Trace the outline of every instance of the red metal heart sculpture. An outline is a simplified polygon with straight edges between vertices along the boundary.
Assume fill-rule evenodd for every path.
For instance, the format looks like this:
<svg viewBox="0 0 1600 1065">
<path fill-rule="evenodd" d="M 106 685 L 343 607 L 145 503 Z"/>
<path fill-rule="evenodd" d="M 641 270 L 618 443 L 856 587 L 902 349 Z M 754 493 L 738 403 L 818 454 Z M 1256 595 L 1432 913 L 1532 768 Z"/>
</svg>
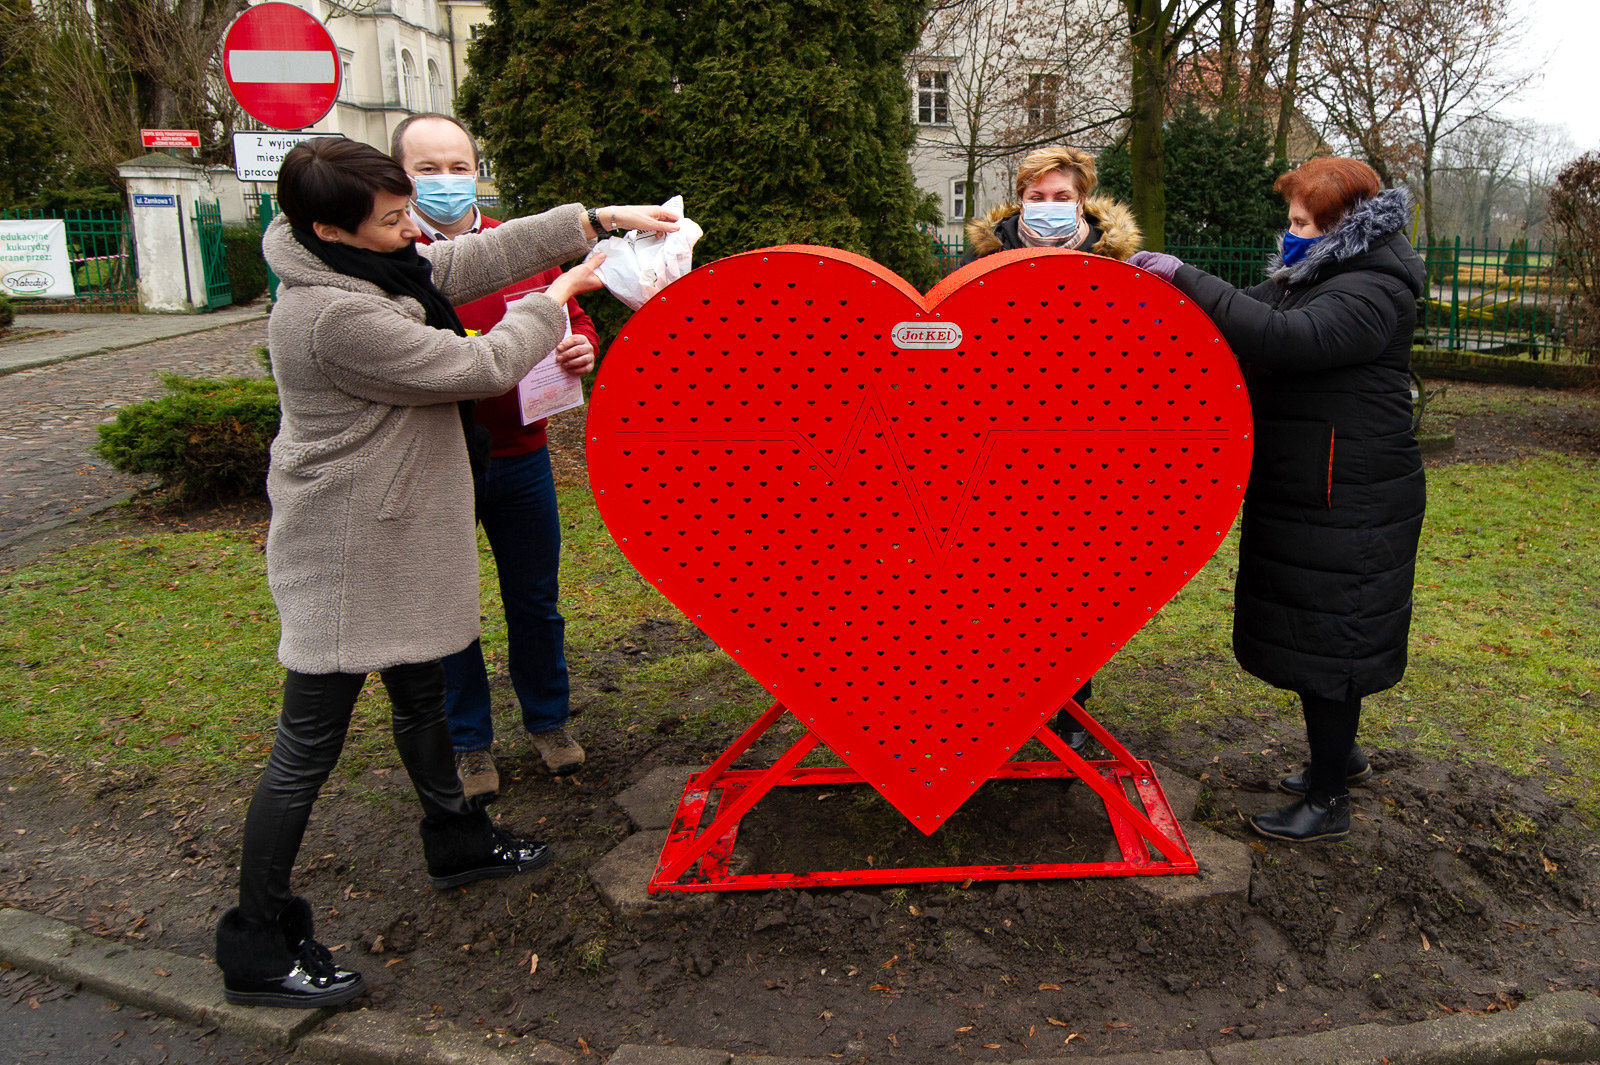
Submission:
<svg viewBox="0 0 1600 1065">
<path fill-rule="evenodd" d="M 605 357 L 587 423 L 589 476 L 606 526 L 640 572 L 925 833 L 937 827 L 1208 561 L 1238 512 L 1251 460 L 1251 411 L 1233 356 L 1209 319 L 1166 282 L 1111 259 L 1064 252 L 999 252 L 958 271 L 926 296 L 869 259 L 831 249 L 789 246 L 736 255 L 693 271 L 633 315 Z"/>
</svg>

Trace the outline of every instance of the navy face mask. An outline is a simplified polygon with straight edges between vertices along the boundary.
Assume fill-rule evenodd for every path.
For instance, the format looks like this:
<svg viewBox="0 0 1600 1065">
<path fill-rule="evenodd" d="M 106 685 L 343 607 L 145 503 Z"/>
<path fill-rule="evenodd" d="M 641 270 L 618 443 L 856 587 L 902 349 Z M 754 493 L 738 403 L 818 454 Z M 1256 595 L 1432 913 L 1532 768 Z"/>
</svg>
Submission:
<svg viewBox="0 0 1600 1065">
<path fill-rule="evenodd" d="M 1302 260 L 1318 242 L 1325 239 L 1325 235 L 1314 237 L 1300 237 L 1289 231 L 1285 231 L 1283 246 L 1283 262 L 1285 266 L 1291 266 Z"/>
</svg>

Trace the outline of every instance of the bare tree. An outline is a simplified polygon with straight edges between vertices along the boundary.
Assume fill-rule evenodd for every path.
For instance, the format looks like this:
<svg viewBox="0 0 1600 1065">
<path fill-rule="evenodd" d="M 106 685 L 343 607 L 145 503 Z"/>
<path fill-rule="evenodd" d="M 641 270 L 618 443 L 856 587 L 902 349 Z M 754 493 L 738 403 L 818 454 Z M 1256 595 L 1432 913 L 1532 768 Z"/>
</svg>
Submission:
<svg viewBox="0 0 1600 1065">
<path fill-rule="evenodd" d="M 1306 45 L 1317 70 L 1311 89 L 1334 131 L 1373 166 L 1387 186 L 1413 179 L 1418 189 L 1427 241 L 1435 241 L 1434 187 L 1441 148 L 1453 135 L 1492 114 L 1532 80 L 1532 74 L 1507 67 L 1505 58 L 1521 43 L 1521 32 L 1502 0 L 1319 0 L 1316 24 L 1308 27 Z"/>
<path fill-rule="evenodd" d="M 1163 126 L 1167 113 L 1171 75 L 1201 21 L 1221 0 L 1121 0 L 1129 41 L 1131 113 L 1128 132 L 1133 189 L 1132 207 L 1144 230 L 1147 248 L 1163 251 L 1166 214 Z"/>
<path fill-rule="evenodd" d="M 1453 230 L 1486 243 L 1494 237 L 1497 220 L 1501 237 L 1509 225 L 1521 236 L 1524 224 L 1517 209 L 1522 204 L 1520 182 L 1534 147 L 1533 139 L 1513 123 L 1497 116 L 1484 116 L 1466 124 L 1440 145 L 1435 166 L 1434 206 L 1436 219 L 1446 231 Z"/>
<path fill-rule="evenodd" d="M 1400 47 L 1394 27 L 1385 19 L 1392 0 L 1343 0 L 1337 4 L 1319 1 L 1304 42 L 1305 55 L 1312 68 L 1306 83 L 1307 94 L 1319 105 L 1333 139 L 1373 167 L 1386 187 L 1402 184 L 1416 168 L 1419 139 L 1409 101 L 1417 74 L 1408 64 L 1410 52 Z M 1403 6 L 1416 0 L 1398 0 Z"/>
<path fill-rule="evenodd" d="M 0 28 L 30 49 L 66 148 L 83 165 L 115 180 L 117 164 L 140 151 L 140 128 L 197 128 L 202 135 L 201 159 L 211 161 L 226 157 L 228 137 L 239 114 L 221 75 L 218 52 L 221 38 L 231 20 L 248 6 L 248 0 L 35 0 L 28 14 Z"/>
<path fill-rule="evenodd" d="M 1420 181 L 1424 229 L 1429 245 L 1435 241 L 1433 186 L 1439 148 L 1446 139 L 1494 112 L 1533 81 L 1533 73 L 1509 68 L 1504 57 L 1517 51 L 1524 35 L 1502 0 L 1406 0 L 1406 32 L 1399 35 L 1403 69 L 1412 72 L 1409 101 L 1420 141 Z"/>
</svg>

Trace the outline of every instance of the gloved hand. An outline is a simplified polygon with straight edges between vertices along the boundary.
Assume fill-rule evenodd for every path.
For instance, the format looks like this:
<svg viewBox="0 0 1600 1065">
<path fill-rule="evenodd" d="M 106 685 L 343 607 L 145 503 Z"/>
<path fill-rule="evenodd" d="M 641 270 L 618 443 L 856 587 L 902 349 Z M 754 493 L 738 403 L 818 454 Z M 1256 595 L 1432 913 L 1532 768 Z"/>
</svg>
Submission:
<svg viewBox="0 0 1600 1065">
<path fill-rule="evenodd" d="M 1184 264 L 1179 258 L 1165 253 L 1142 251 L 1133 255 L 1127 260 L 1128 264 L 1156 275 L 1171 283 L 1177 269 Z"/>
</svg>

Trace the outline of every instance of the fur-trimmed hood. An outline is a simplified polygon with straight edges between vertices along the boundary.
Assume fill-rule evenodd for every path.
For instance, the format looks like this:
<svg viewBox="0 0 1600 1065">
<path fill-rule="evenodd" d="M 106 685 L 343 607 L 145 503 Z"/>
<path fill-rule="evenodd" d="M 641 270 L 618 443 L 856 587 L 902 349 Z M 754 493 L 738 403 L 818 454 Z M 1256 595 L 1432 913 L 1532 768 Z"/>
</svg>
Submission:
<svg viewBox="0 0 1600 1065">
<path fill-rule="evenodd" d="M 1142 249 L 1142 232 L 1130 209 L 1108 196 L 1091 195 L 1084 202 L 1084 220 L 1102 235 L 1090 246 L 1079 250 L 1124 261 Z M 998 206 L 967 224 L 966 235 L 969 252 L 981 257 L 1006 248 L 1021 245 L 1002 236 L 1001 225 L 1019 214 L 1022 205 L 1013 203 Z M 1014 237 L 1016 221 L 1005 227 L 1013 232 L 1006 236 Z"/>
<path fill-rule="evenodd" d="M 1347 261 L 1372 250 L 1385 238 L 1404 229 L 1411 217 L 1411 197 L 1405 188 L 1391 188 L 1358 203 L 1297 263 L 1286 267 L 1283 262 L 1283 235 L 1278 236 L 1277 251 L 1267 261 L 1267 275 L 1285 285 L 1295 285 L 1313 278 L 1326 266 Z"/>
</svg>

